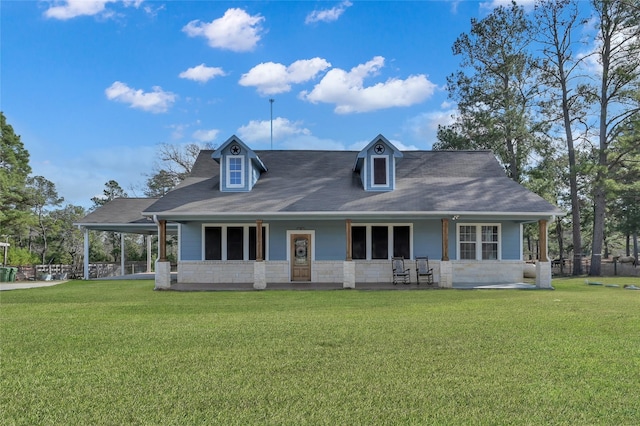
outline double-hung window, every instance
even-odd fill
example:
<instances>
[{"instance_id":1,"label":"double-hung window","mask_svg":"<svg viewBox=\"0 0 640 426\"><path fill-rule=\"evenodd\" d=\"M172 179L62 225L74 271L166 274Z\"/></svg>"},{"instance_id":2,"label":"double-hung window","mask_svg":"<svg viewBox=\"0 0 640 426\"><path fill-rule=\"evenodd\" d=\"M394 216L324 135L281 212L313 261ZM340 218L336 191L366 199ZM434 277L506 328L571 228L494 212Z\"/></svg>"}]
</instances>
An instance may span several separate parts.
<instances>
[{"instance_id":1,"label":"double-hung window","mask_svg":"<svg viewBox=\"0 0 640 426\"><path fill-rule=\"evenodd\" d=\"M257 227L249 225L214 225L205 227L203 232L204 236L203 249L204 260L255 260L257 256ZM266 238L267 234L266 230L266 226L262 226L262 249L263 257L266 258Z\"/></svg>"},{"instance_id":2,"label":"double-hung window","mask_svg":"<svg viewBox=\"0 0 640 426\"><path fill-rule=\"evenodd\" d=\"M465 260L497 260L501 257L500 234L500 225L496 224L460 224L458 227L458 242L457 246L458 252L458 259Z\"/></svg>"},{"instance_id":3,"label":"double-hung window","mask_svg":"<svg viewBox=\"0 0 640 426\"><path fill-rule=\"evenodd\" d=\"M412 226L401 224L397 225L379 224L372 224L370 225L355 225L351 227L352 255L352 259L389 259L392 257L403 257L406 259L411 259L411 242Z\"/></svg>"},{"instance_id":4,"label":"double-hung window","mask_svg":"<svg viewBox=\"0 0 640 426\"><path fill-rule=\"evenodd\" d=\"M227 161L226 186L230 188L240 188L244 186L244 156L228 156Z\"/></svg>"}]
</instances>

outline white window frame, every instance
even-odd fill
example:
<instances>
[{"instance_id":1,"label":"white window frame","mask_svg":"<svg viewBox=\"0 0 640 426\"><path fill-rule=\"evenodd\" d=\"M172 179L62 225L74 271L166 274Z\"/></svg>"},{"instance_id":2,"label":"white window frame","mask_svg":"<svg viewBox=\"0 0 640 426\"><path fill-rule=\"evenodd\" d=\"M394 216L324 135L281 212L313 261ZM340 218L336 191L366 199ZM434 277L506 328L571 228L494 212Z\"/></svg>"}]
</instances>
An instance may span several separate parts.
<instances>
[{"instance_id":1,"label":"white window frame","mask_svg":"<svg viewBox=\"0 0 640 426\"><path fill-rule=\"evenodd\" d=\"M493 261L502 259L502 246L501 223L458 223L456 226L456 259L470 261ZM476 227L475 255L475 259L461 259L460 248L461 241L460 240L460 228L463 226L472 227ZM484 242L482 239L482 226L493 226L497 227L497 259L482 259L482 245Z\"/></svg>"},{"instance_id":2,"label":"white window frame","mask_svg":"<svg viewBox=\"0 0 640 426\"><path fill-rule=\"evenodd\" d=\"M409 241L410 259L414 258L413 244L414 240L413 223L352 223L352 227L366 227L366 259L352 259L355 261L385 260L384 259L372 259L372 227L388 227L388 257L386 260L390 260L393 256L393 227L404 227L408 226L410 230Z\"/></svg>"},{"instance_id":3,"label":"white window frame","mask_svg":"<svg viewBox=\"0 0 640 426\"><path fill-rule=\"evenodd\" d=\"M244 188L245 184L245 159L243 155L230 155L226 157L226 188ZM240 174L240 184L231 184L231 169L230 167L231 159L239 159L241 167Z\"/></svg>"},{"instance_id":4,"label":"white window frame","mask_svg":"<svg viewBox=\"0 0 640 426\"><path fill-rule=\"evenodd\" d=\"M390 160L389 156L385 155L371 155L370 180L370 186L373 188L388 188L390 185L390 178L389 174L390 164ZM375 159L380 158L385 159L385 184L375 184Z\"/></svg>"},{"instance_id":5,"label":"white window frame","mask_svg":"<svg viewBox=\"0 0 640 426\"><path fill-rule=\"evenodd\" d=\"M241 224L227 223L223 224L217 223L206 223L202 225L201 234L201 260L205 261L205 253L206 255L205 247L206 243L205 236L206 228L211 227L217 227L221 228L222 249L221 254L221 261L227 261L227 228L232 227L243 227L243 261L256 261L254 260L249 260L249 227L257 228L257 224ZM264 260L268 260L269 242L269 228L268 224L263 224L262 226L265 230L265 253L263 253Z\"/></svg>"}]
</instances>

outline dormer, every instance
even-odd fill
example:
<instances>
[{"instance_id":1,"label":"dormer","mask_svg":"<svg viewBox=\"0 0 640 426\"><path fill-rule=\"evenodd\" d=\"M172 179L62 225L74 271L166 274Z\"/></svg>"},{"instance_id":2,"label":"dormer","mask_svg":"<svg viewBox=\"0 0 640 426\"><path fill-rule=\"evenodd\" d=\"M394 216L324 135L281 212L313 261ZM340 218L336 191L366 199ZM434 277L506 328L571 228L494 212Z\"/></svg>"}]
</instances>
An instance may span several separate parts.
<instances>
[{"instance_id":1,"label":"dormer","mask_svg":"<svg viewBox=\"0 0 640 426\"><path fill-rule=\"evenodd\" d=\"M238 137L234 135L225 142L212 154L212 158L220 164L220 185L219 187L221 192L246 192L250 191L258 180L262 172L266 172L267 168L257 155L243 142Z\"/></svg>"},{"instance_id":2,"label":"dormer","mask_svg":"<svg viewBox=\"0 0 640 426\"><path fill-rule=\"evenodd\" d=\"M362 184L365 191L392 191L395 187L395 173L396 159L402 158L403 154L390 142L383 135L379 135L358 153L353 171L359 173Z\"/></svg>"}]
</instances>

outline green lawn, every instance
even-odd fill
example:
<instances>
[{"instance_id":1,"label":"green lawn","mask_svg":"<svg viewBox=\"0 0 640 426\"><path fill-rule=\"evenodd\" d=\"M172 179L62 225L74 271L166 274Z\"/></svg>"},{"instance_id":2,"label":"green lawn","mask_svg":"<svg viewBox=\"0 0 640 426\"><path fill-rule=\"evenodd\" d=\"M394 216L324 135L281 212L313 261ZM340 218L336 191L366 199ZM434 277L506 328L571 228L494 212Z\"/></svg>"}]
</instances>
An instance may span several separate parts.
<instances>
[{"instance_id":1,"label":"green lawn","mask_svg":"<svg viewBox=\"0 0 640 426\"><path fill-rule=\"evenodd\" d=\"M111 281L71 282L53 287L0 293L0 424L111 425L130 424L324 424L328 425L413 424L582 424L633 425L640 424L640 291L622 290L622 284L640 284L638 279L600 279L621 287L588 286L583 279L554 280L555 291L481 290L413 291L269 291L192 293L154 292L151 281Z\"/></svg>"}]
</instances>

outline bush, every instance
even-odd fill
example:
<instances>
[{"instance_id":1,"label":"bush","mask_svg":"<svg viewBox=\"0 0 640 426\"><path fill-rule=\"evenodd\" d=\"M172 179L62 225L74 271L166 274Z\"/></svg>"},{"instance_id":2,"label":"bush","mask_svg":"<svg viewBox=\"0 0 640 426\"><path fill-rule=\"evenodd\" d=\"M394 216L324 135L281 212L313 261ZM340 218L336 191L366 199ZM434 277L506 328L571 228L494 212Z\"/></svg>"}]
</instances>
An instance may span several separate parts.
<instances>
[{"instance_id":1,"label":"bush","mask_svg":"<svg viewBox=\"0 0 640 426\"><path fill-rule=\"evenodd\" d=\"M23 248L14 247L10 246L8 252L8 264L14 266L20 266L31 265L40 263L40 259L38 255L30 252L27 249Z\"/></svg>"}]
</instances>

